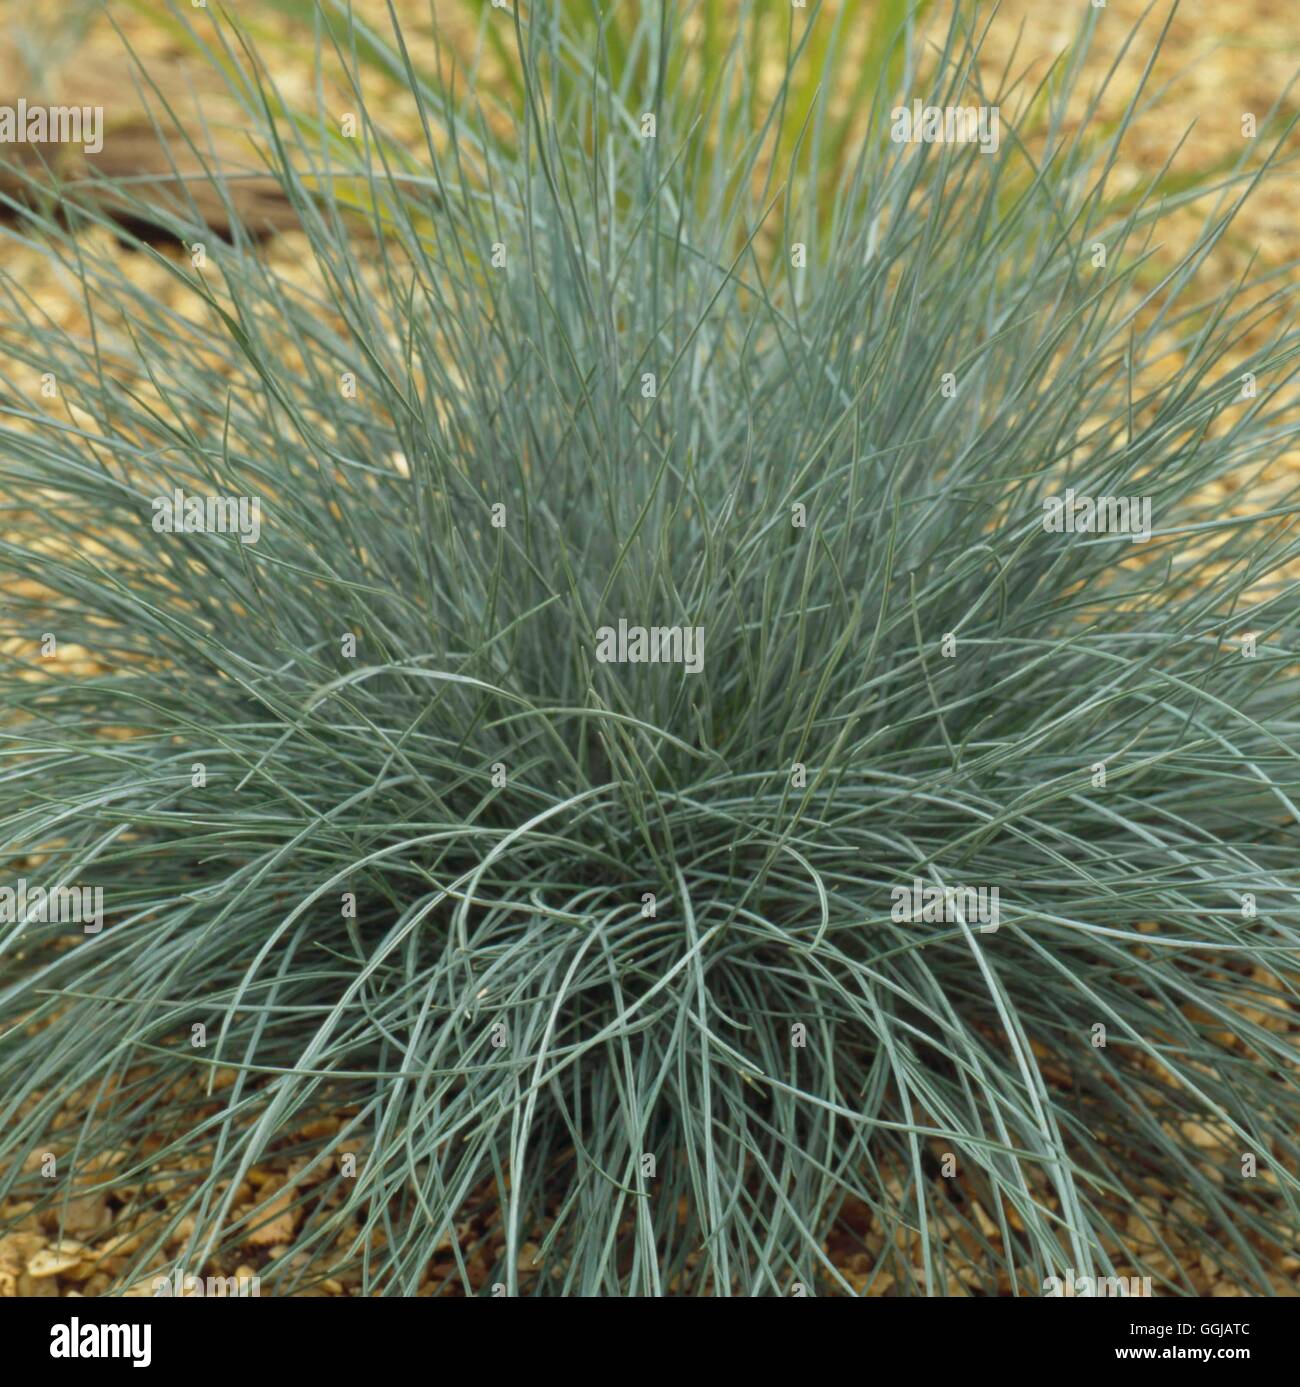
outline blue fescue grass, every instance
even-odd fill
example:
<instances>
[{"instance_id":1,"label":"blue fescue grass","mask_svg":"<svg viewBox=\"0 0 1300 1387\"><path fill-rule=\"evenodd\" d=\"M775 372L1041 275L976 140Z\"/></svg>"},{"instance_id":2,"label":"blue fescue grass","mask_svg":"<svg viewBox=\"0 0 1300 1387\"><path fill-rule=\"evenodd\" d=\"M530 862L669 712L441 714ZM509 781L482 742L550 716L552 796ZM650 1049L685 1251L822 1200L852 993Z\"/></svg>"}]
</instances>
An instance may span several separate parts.
<instances>
[{"instance_id":1,"label":"blue fescue grass","mask_svg":"<svg viewBox=\"0 0 1300 1387\"><path fill-rule=\"evenodd\" d=\"M998 103L973 88L978 35L958 13L942 55L906 93L877 86L871 133L825 194L814 131L746 121L744 53L726 53L711 85L656 85L675 14L648 13L636 35L649 90L627 91L542 7L508 23L520 80L517 138L503 149L410 71L429 135L424 172L392 166L365 123L342 155L333 113L294 121L231 30L210 36L312 250L311 276L289 274L239 230L223 245L174 206L146 210L207 265L142 246L201 311L182 314L137 287L94 231L109 215L74 188L24 211L6 241L39 248L87 305L88 327L67 332L6 283L0 723L1 880L103 888L102 932L37 921L0 926L0 1191L57 1211L88 1188L114 1191L145 1232L119 1283L156 1264L182 1219L186 1269L236 1248L269 1209L235 1207L240 1181L277 1151L294 1153L295 1234L262 1276L276 1294L357 1265L366 1290L413 1294L439 1255L438 1285L544 1294L767 1294L852 1288L823 1245L849 1200L867 1207L871 1270L905 1294L1039 1294L1053 1273L1151 1275L1159 1294L1192 1290L1186 1256L1202 1250L1241 1289L1268 1293L1273 1254L1297 1243L1297 694L1296 487L1273 464L1296 440L1291 280L1277 271L1205 296L1198 276L1257 178L1290 176L1281 145L1225 178L1195 247L1142 288L1168 207L1147 196L1114 213L1107 184L1128 120L1098 147L1064 122L1074 69L1043 84L1034 146L1017 138L1008 99L999 152L889 141L892 98ZM1042 501L1065 492L1151 498L1151 539L1046 531ZM152 502L174 490L260 500L261 536L155 533ZM704 628L704 667L600 663L596 632L619 622ZM895 919L894 890L914 881L999 889L1000 925ZM497 1203L499 1237L462 1247L467 1210ZM41 656L43 634L89 651L97 673Z\"/></svg>"}]
</instances>

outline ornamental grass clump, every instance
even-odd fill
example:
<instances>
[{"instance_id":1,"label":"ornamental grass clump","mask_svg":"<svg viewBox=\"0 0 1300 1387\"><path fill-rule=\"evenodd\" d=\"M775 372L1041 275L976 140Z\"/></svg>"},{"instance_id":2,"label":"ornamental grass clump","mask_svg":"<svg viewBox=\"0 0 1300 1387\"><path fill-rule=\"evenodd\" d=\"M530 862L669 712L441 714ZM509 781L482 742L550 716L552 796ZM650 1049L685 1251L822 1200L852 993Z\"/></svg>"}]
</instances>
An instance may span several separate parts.
<instances>
[{"instance_id":1,"label":"ornamental grass clump","mask_svg":"<svg viewBox=\"0 0 1300 1387\"><path fill-rule=\"evenodd\" d=\"M1204 291L1238 205L1261 178L1286 178L1285 130L1266 130L1211 188L1114 187L1116 158L1142 94L1115 128L1069 119L1079 49L1031 90L1010 74L987 90L964 8L935 57L904 31L841 162L820 97L793 131L788 96L822 14L792 10L785 80L767 95L739 39L698 82L659 80L687 44L673 8L651 8L618 47L544 6L486 17L512 45L521 94L477 118L470 98L416 68L400 38L359 31L328 6L318 51L356 79L351 139L333 109L295 109L231 31L196 16L302 229L290 264L233 215L225 242L174 200L133 184L28 187L3 237L45 256L77 322L5 285L0 463L0 1196L61 1221L77 1198L106 1193L138 1232L113 1284L124 1289L161 1266L230 1267L275 1223L262 1293L287 1294L352 1268L365 1291L536 1294L1040 1294L1065 1275L1149 1279L1154 1294L1189 1294L1200 1253L1242 1291L1267 1294L1297 1235L1297 828L1297 474L1291 279L1271 269ZM362 68L383 58L422 122L424 148L400 151L363 100ZM1166 214L1205 213L1185 250L1162 251ZM133 263L170 277L170 296L139 286ZM247 1180L278 1158L288 1183Z\"/></svg>"}]
</instances>

